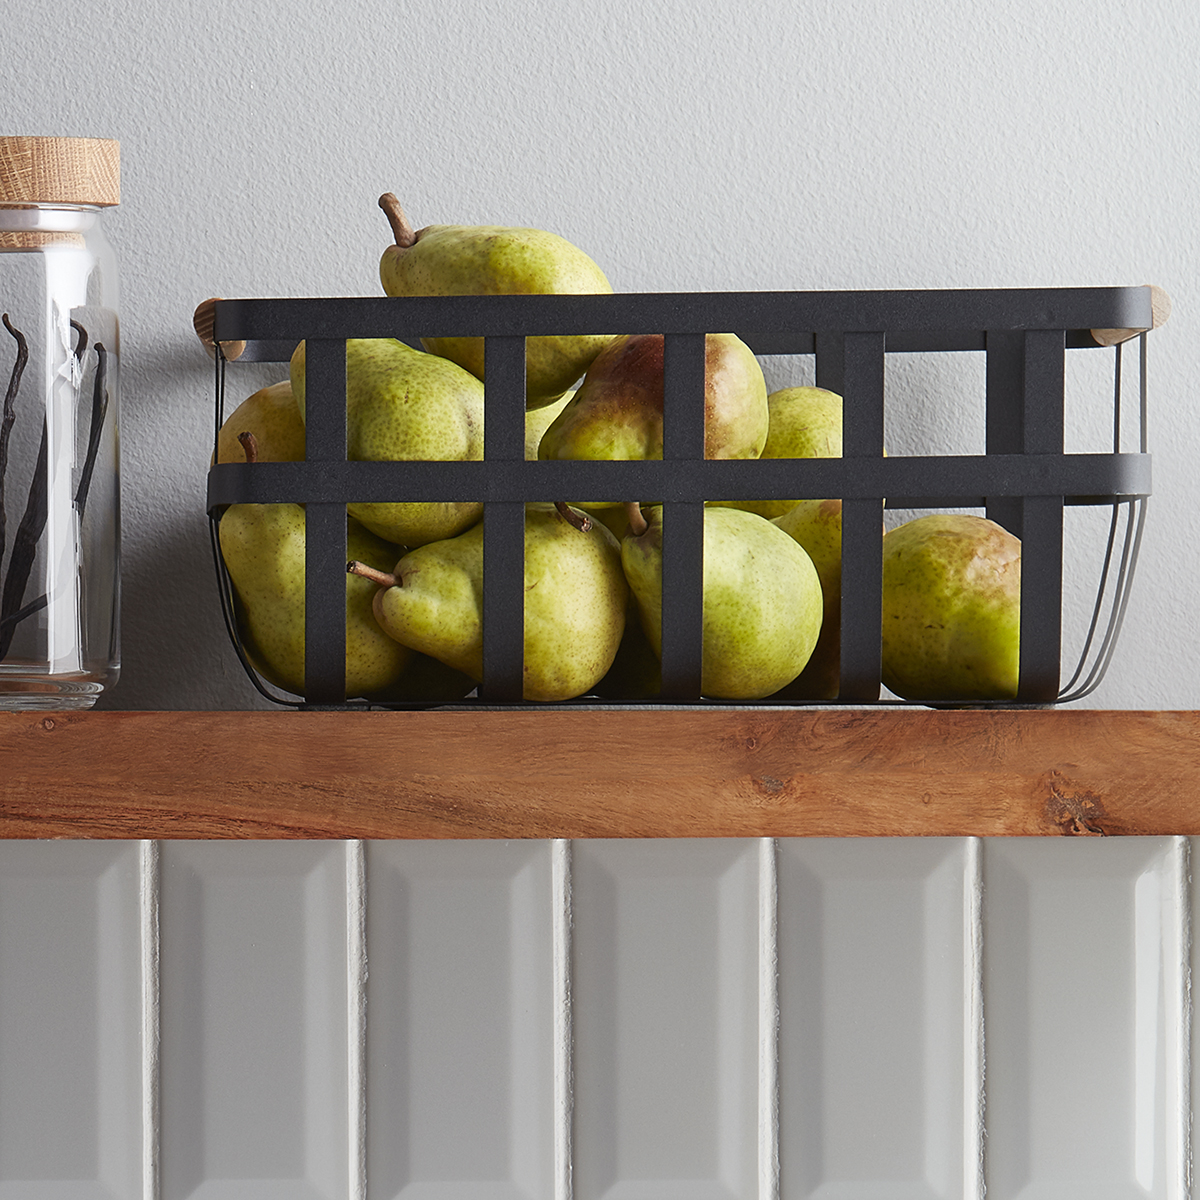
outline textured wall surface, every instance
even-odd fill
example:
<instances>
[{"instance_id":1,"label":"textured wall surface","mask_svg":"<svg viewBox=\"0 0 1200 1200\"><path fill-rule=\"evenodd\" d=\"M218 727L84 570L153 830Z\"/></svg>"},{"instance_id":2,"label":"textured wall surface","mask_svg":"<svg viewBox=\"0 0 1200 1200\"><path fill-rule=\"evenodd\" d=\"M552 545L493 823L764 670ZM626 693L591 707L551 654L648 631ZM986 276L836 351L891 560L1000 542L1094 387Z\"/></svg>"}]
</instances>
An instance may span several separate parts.
<instances>
[{"instance_id":1,"label":"textured wall surface","mask_svg":"<svg viewBox=\"0 0 1200 1200\"><path fill-rule=\"evenodd\" d=\"M124 676L104 705L128 708L250 707L258 704L227 643L216 602L203 505L210 436L211 373L189 327L193 306L210 295L378 295L377 258L389 235L375 198L396 190L416 223L521 223L556 230L592 253L619 291L1111 285L1157 282L1174 296L1175 315L1151 340L1151 434L1156 488L1130 617L1106 685L1087 702L1108 707L1193 708L1197 654L1189 615L1197 582L1194 454L1200 445L1200 416L1190 394L1197 373L1197 75L1200 9L1185 0L1068 0L1035 14L1016 0L899 4L895 0L719 5L710 0L648 7L625 0L470 2L350 0L339 6L215 0L201 9L173 0L63 6L28 0L8 33L0 99L6 133L108 136L122 140L123 204L108 223L123 262ZM917 359L901 381L912 401L894 444L957 448L977 435L959 419L960 368ZM1090 586L1069 563L1067 626L1079 625Z\"/></svg>"}]
</instances>

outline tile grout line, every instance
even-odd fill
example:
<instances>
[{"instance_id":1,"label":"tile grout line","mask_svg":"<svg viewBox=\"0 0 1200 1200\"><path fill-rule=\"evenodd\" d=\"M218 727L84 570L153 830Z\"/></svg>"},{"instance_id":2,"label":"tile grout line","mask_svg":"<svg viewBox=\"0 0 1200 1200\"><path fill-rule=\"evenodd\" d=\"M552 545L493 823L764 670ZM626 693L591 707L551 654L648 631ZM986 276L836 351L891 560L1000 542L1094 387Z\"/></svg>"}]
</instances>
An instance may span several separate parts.
<instances>
[{"instance_id":1,"label":"tile grout line","mask_svg":"<svg viewBox=\"0 0 1200 1200\"><path fill-rule=\"evenodd\" d=\"M778 977L778 885L777 841L771 837L759 840L759 936L758 955L759 977L758 1049L759 1063L758 1118L758 1154L759 1200L778 1200L780 1184L779 1139L779 1029L780 1019Z\"/></svg>"},{"instance_id":2,"label":"tile grout line","mask_svg":"<svg viewBox=\"0 0 1200 1200\"><path fill-rule=\"evenodd\" d=\"M1191 1194L1192 1054L1192 975L1191 968L1193 928L1192 917L1191 840L1179 835L1174 841L1172 954L1173 963L1168 994L1167 1028L1175 1030L1176 1040L1173 1057L1175 1075L1172 1100L1167 1109L1178 1113L1178 1126L1168 1137L1175 1139L1175 1170L1171 1185L1174 1197L1184 1200Z\"/></svg>"},{"instance_id":3,"label":"tile grout line","mask_svg":"<svg viewBox=\"0 0 1200 1200\"><path fill-rule=\"evenodd\" d=\"M347 994L347 1005L348 1195L351 1200L365 1200L366 1192L366 990L367 968L366 941L366 877L365 846L361 840L346 841Z\"/></svg>"},{"instance_id":4,"label":"tile grout line","mask_svg":"<svg viewBox=\"0 0 1200 1200\"><path fill-rule=\"evenodd\" d=\"M572 1165L573 1161L573 1043L571 977L572 892L571 887L571 842L566 839L555 839L550 842L551 863L553 1030L553 1109L554 1132L553 1193L555 1200L571 1200L573 1189Z\"/></svg>"},{"instance_id":5,"label":"tile grout line","mask_svg":"<svg viewBox=\"0 0 1200 1200\"><path fill-rule=\"evenodd\" d=\"M160 947L159 909L160 887L160 858L158 841L143 840L139 842L139 905L141 974L142 1160L142 1200L158 1200L160 1188Z\"/></svg>"},{"instance_id":6,"label":"tile grout line","mask_svg":"<svg viewBox=\"0 0 1200 1200\"><path fill-rule=\"evenodd\" d=\"M965 1200L983 1200L986 1188L985 1161L985 1049L985 1032L983 970L983 891L982 840L976 836L965 839L964 856L964 1032L963 1099L964 1106L963 1189Z\"/></svg>"}]
</instances>

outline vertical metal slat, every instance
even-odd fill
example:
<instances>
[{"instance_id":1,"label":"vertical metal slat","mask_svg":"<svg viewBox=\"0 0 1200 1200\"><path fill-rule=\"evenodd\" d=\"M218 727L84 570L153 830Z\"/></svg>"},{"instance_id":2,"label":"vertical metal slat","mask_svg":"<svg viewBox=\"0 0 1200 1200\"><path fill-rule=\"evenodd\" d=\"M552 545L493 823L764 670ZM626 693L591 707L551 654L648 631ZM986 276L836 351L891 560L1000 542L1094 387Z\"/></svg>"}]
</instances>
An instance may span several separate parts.
<instances>
[{"instance_id":1,"label":"vertical metal slat","mask_svg":"<svg viewBox=\"0 0 1200 1200\"><path fill-rule=\"evenodd\" d=\"M842 591L839 702L869 702L879 698L882 654L881 631L883 498L854 499L842 498ZM843 455L846 460L878 458L883 452L884 415L885 339L884 332L852 332L839 335L823 334L817 337L817 376L819 385L843 395Z\"/></svg>"},{"instance_id":2,"label":"vertical metal slat","mask_svg":"<svg viewBox=\"0 0 1200 1200\"><path fill-rule=\"evenodd\" d=\"M346 504L308 503L305 508L305 699L308 706L337 705L345 701L345 622ZM308 339L305 356L305 394L306 457L308 462L336 462L346 460L346 343L329 339Z\"/></svg>"},{"instance_id":3,"label":"vertical metal slat","mask_svg":"<svg viewBox=\"0 0 1200 1200\"><path fill-rule=\"evenodd\" d=\"M701 695L703 639L703 552L704 500L673 500L664 496L662 588L663 627L662 646L662 699L669 702L691 702ZM666 461L700 461L705 455L705 334L668 334L664 340L664 395L663 456Z\"/></svg>"},{"instance_id":4,"label":"vertical metal slat","mask_svg":"<svg viewBox=\"0 0 1200 1200\"><path fill-rule=\"evenodd\" d=\"M987 452L1013 454L1062 454L1064 442L1065 332L1052 330L1019 331L987 334ZM986 514L1021 539L1022 577L1020 631L1020 679L1017 701L1028 703L1050 703L1059 692L1062 633L1063 496L1056 496L988 498Z\"/></svg>"},{"instance_id":5,"label":"vertical metal slat","mask_svg":"<svg viewBox=\"0 0 1200 1200\"><path fill-rule=\"evenodd\" d=\"M485 500L483 572L483 682L479 693L483 700L499 703L519 701L523 698L524 612L524 502ZM493 468L499 463L519 471L524 458L525 337L510 336L485 338L485 455Z\"/></svg>"}]
</instances>

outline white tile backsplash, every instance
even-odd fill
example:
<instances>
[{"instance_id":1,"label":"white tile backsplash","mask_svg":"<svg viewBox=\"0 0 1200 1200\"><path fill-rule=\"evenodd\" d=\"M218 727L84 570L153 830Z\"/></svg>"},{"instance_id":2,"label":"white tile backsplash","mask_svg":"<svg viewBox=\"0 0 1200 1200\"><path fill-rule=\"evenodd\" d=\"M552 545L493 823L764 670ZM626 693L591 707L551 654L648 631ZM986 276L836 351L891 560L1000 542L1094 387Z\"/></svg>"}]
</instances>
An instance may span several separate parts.
<instances>
[{"instance_id":1,"label":"white tile backsplash","mask_svg":"<svg viewBox=\"0 0 1200 1200\"><path fill-rule=\"evenodd\" d=\"M1181 1048L1180 1030L1172 1027L1168 958L1182 954L1166 904L1176 896L1177 853L1172 839L1018 839L988 843L983 854L984 1007L987 1054L988 1200L1128 1200L1177 1196L1178 1170L1169 1160L1178 1114L1171 1082Z\"/></svg>"},{"instance_id":2,"label":"white tile backsplash","mask_svg":"<svg viewBox=\"0 0 1200 1200\"><path fill-rule=\"evenodd\" d=\"M967 879L965 840L794 839L781 842L779 856L780 1130L781 1196L788 1200L872 1197L962 1198L965 1168L976 1152L964 1136L964 1106L971 1098L965 1063L969 931L964 925Z\"/></svg>"},{"instance_id":3,"label":"white tile backsplash","mask_svg":"<svg viewBox=\"0 0 1200 1200\"><path fill-rule=\"evenodd\" d=\"M574 845L572 877L573 928L572 987L574 1035L574 1200L751 1199L758 1190L759 960L759 857L755 842L683 839L674 841L580 841Z\"/></svg>"},{"instance_id":4,"label":"white tile backsplash","mask_svg":"<svg viewBox=\"0 0 1200 1200\"><path fill-rule=\"evenodd\" d=\"M348 1069L346 848L338 842L180 842L163 842L160 862L161 1014L161 1200L347 1200L350 1185Z\"/></svg>"},{"instance_id":5,"label":"white tile backsplash","mask_svg":"<svg viewBox=\"0 0 1200 1200\"><path fill-rule=\"evenodd\" d=\"M552 1200L554 1163L553 922L549 842L376 842L366 847L368 999L366 1005L367 1193L371 1200L442 1200L451 1196L471 1200Z\"/></svg>"},{"instance_id":6,"label":"white tile backsplash","mask_svg":"<svg viewBox=\"0 0 1200 1200\"><path fill-rule=\"evenodd\" d=\"M1192 930L1200 926L1187 838L1057 839L631 840L559 842L0 842L0 1200L960 1200L1047 1200L1184 1200L1189 1194L1200 1045L1191 1053Z\"/></svg>"},{"instance_id":7,"label":"white tile backsplash","mask_svg":"<svg viewBox=\"0 0 1200 1200\"><path fill-rule=\"evenodd\" d=\"M0 1200L133 1200L142 1193L141 975L138 846L135 842L0 842Z\"/></svg>"}]
</instances>

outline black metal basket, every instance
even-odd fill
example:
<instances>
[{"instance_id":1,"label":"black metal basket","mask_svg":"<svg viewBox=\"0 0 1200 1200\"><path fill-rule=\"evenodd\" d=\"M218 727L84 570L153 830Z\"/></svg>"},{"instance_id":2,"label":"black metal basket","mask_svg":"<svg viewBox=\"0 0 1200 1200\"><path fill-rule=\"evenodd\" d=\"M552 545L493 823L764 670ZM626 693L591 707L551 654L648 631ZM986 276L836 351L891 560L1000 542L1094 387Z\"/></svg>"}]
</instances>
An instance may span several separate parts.
<instances>
[{"instance_id":1,"label":"black metal basket","mask_svg":"<svg viewBox=\"0 0 1200 1200\"><path fill-rule=\"evenodd\" d=\"M235 646L255 686L277 703L308 707L368 707L344 698L345 503L355 501L484 501L484 681L464 705L514 705L522 702L524 503L589 495L662 496L669 535L665 541L661 705L713 704L701 694L703 500L839 496L843 502L840 704L903 703L881 693L881 544L884 504L897 509L980 508L1021 539L1020 671L1017 697L994 706L1044 705L1081 698L1098 685L1109 663L1128 600L1150 489L1150 459L1146 444L1146 335L1140 334L1137 368L1140 435L1136 451L1122 450L1122 345L1114 345L1112 453L1064 453L1065 365L1067 348L1103 349L1093 330L1145 330L1152 327L1150 288L1125 288L626 294L599 296L527 296L223 300L215 304L214 340L247 343L237 362L287 362L299 340L307 341L306 462L219 464L209 469L207 501L224 613ZM599 332L665 334L664 448L662 461L529 462L524 459L524 341L527 336ZM414 345L422 337L483 336L486 340L485 459L477 462L354 462L346 460L345 339L394 337ZM815 383L843 396L843 458L720 461L703 459L704 333L735 332L758 356L815 355ZM230 504L296 502L306 505L306 695L282 698L263 684L240 647L230 582L215 538L219 515ZM885 363L893 353L979 351L986 357L986 447L983 455L884 455ZM1064 508L1073 505L1108 506L1112 515L1092 619L1078 664L1064 685L1061 672ZM217 352L215 428L223 422L227 362ZM600 704L586 695L570 704Z\"/></svg>"}]
</instances>

